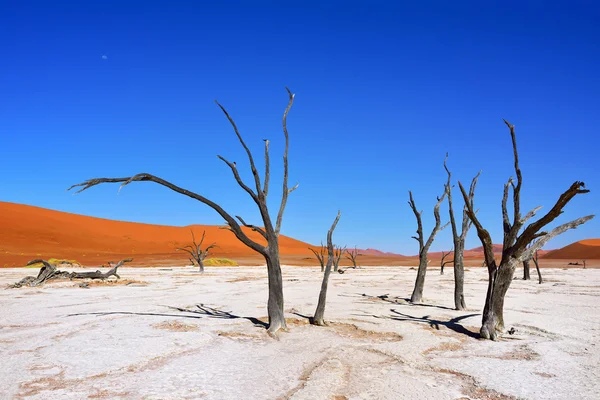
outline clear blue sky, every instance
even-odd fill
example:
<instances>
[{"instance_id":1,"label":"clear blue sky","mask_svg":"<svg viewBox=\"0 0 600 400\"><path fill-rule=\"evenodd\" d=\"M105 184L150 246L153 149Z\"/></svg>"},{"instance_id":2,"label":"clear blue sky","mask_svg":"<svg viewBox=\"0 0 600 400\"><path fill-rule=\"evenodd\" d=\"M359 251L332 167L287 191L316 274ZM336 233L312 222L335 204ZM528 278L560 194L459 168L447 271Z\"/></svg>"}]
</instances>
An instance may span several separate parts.
<instances>
[{"instance_id":1,"label":"clear blue sky","mask_svg":"<svg viewBox=\"0 0 600 400\"><path fill-rule=\"evenodd\" d=\"M223 223L219 216L206 206L150 183L132 184L117 195L117 186L107 184L73 197L65 188L89 178L150 172L209 197L249 221L259 222L253 203L234 181L228 168L216 158L217 153L237 162L248 180L245 156L214 98L231 112L262 168L262 138L272 140L272 211L279 200L282 143L281 117L287 101L284 85L297 94L290 116L290 183L300 182L300 188L290 196L282 233L318 244L340 208L343 216L336 232L336 242L416 255L415 220L407 203L409 188L424 213L425 231L430 232L435 195L441 195L446 177L442 162L447 150L454 177L467 183L481 169L476 201L482 221L497 242L502 242L500 204L503 183L513 173L509 132L502 121L504 117L516 126L524 179L523 210L542 204L547 211L574 180L583 180L593 192L575 198L559 221L599 212L600 50L600 5L592 1L478 2L391 2L376 1L274 2L58 1L2 2L0 14L0 200L114 219L177 225ZM550 249L581 239L600 236L599 218L550 242ZM441 233L432 250L451 248L450 229ZM480 246L474 230L469 236L467 247Z\"/></svg>"}]
</instances>

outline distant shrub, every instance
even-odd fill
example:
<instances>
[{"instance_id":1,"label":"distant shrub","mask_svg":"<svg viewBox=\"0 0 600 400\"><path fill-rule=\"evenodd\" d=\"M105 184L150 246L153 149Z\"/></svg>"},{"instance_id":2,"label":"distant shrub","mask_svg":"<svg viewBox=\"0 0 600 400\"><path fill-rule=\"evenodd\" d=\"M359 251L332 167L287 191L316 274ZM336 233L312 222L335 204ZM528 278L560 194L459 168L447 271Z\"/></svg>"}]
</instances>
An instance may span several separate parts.
<instances>
[{"instance_id":1,"label":"distant shrub","mask_svg":"<svg viewBox=\"0 0 600 400\"><path fill-rule=\"evenodd\" d=\"M225 258L209 258L204 261L204 265L207 266L238 266L238 263L232 260Z\"/></svg>"}]
</instances>

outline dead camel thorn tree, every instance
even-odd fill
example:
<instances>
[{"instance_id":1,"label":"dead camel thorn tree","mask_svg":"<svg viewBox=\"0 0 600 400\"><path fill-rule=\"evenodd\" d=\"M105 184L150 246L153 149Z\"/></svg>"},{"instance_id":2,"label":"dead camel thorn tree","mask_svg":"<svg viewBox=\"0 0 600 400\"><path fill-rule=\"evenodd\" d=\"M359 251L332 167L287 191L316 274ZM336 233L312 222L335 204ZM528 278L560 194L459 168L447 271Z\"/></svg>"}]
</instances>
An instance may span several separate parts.
<instances>
[{"instance_id":1,"label":"dead camel thorn tree","mask_svg":"<svg viewBox=\"0 0 600 400\"><path fill-rule=\"evenodd\" d=\"M345 269L351 268L356 269L360 267L357 262L357 257L363 255L358 252L356 245L355 248L350 250L346 250L345 255L345 256L352 264L352 266Z\"/></svg>"},{"instance_id":2,"label":"dead camel thorn tree","mask_svg":"<svg viewBox=\"0 0 600 400\"><path fill-rule=\"evenodd\" d=\"M538 273L538 283L542 285L543 281L541 273L539 266L538 259L538 251L535 251L534 255L532 259L535 265L537 273Z\"/></svg>"},{"instance_id":3,"label":"dead camel thorn tree","mask_svg":"<svg viewBox=\"0 0 600 400\"><path fill-rule=\"evenodd\" d=\"M288 104L283 114L282 125L285 138L285 147L283 157L283 191L278 213L274 225L267 204L270 174L269 141L265 139L265 170L263 186L251 152L244 141L234 121L223 106L215 101L230 123L239 141L247 154L254 181L255 191L243 182L240 176L235 162L231 162L219 155L218 158L224 162L230 168L237 183L248 194L258 207L263 223L263 227L248 224L239 216L234 217L216 203L201 195L180 187L161 178L147 173L141 173L130 177L120 178L95 178L73 186L68 189L80 188L77 193L103 183L122 183L121 188L133 182L140 181L150 181L166 187L178 193L194 199L212 208L226 221L227 227L242 243L264 257L267 265L269 294L267 306L269 322L268 333L273 336L280 329L287 330L287 326L284 316L284 307L283 288L279 252L279 237L284 211L287 203L288 195L296 189L298 185L288 189L288 160L289 138L287 127L287 116L293 104L294 96L287 87L288 97ZM242 230L242 226L249 228L262 236L267 245L260 243L253 240Z\"/></svg>"},{"instance_id":4,"label":"dead camel thorn tree","mask_svg":"<svg viewBox=\"0 0 600 400\"><path fill-rule=\"evenodd\" d=\"M465 243L468 232L471 228L472 224L467 214L466 206L463 207L462 223L460 233L458 230L454 213L451 180L451 173L447 165L448 153L447 153L443 164L448 176L448 180L445 186L448 200L450 223L452 228L452 232L454 248L454 257L453 261L454 269L454 302L456 310L466 310L466 305L464 294L464 253ZM472 181L469 192L469 202L473 203L474 194L478 179L482 171L479 171ZM442 274L443 272L443 264L442 266Z\"/></svg>"},{"instance_id":5,"label":"dead camel thorn tree","mask_svg":"<svg viewBox=\"0 0 600 400\"><path fill-rule=\"evenodd\" d=\"M191 256L190 260L193 265L198 265L200 274L204 272L204 261L209 254L211 249L217 247L216 243L212 243L212 244L203 249L202 246L205 236L206 231L203 231L202 237L199 243L196 243L194 233L191 229L192 241L192 245L188 245L181 248L176 249L178 252L179 250L187 252Z\"/></svg>"},{"instance_id":6,"label":"dead camel thorn tree","mask_svg":"<svg viewBox=\"0 0 600 400\"><path fill-rule=\"evenodd\" d=\"M339 210L337 216L327 234L327 244L328 256L323 278L317 307L314 316L312 320L312 324L322 326L326 325L324 319L324 315L326 302L326 298L328 286L328 282L331 272L332 266L335 261L334 247L332 241L333 230L334 231L341 216ZM339 263L339 256L338 258L337 257Z\"/></svg>"},{"instance_id":7,"label":"dead camel thorn tree","mask_svg":"<svg viewBox=\"0 0 600 400\"><path fill-rule=\"evenodd\" d=\"M439 209L447 193L445 190L443 195L437 199L437 202L434 208L435 225L427 241L424 240L423 229L421 215L423 213L418 211L411 192L409 190L409 204L414 213L417 220L417 236L412 236L419 244L419 265L417 275L413 292L411 296L411 302L416 303L420 303L422 299L426 273L428 262L427 255L437 233L445 228L448 224L448 223L441 227L441 221Z\"/></svg>"},{"instance_id":8,"label":"dead camel thorn tree","mask_svg":"<svg viewBox=\"0 0 600 400\"><path fill-rule=\"evenodd\" d=\"M345 245L344 247L338 245L334 245L334 255L333 264L334 272L340 272L339 265L342 255L346 254L346 249Z\"/></svg>"},{"instance_id":9,"label":"dead camel thorn tree","mask_svg":"<svg viewBox=\"0 0 600 400\"><path fill-rule=\"evenodd\" d=\"M459 181L459 186L467 208L467 212L475 227L484 249L484 254L489 276L488 287L480 332L482 338L496 340L499 332L504 331L504 320L503 309L505 296L513 278L516 267L524 261L528 260L551 239L567 230L572 229L592 219L595 215L589 215L560 225L549 231L541 231L563 213L563 209L576 195L588 193L583 182L577 181L559 197L556 203L548 213L536 221L531 223L519 234L526 222L532 218L541 207L537 207L522 217L520 211L520 194L522 183L522 176L519 164L517 147L514 126L505 120L511 135L516 176L516 186L511 177L504 187L502 206L503 225L504 235L502 256L499 264L495 262L491 236L478 220L466 190ZM511 187L513 195L513 221L510 221L507 205L509 191Z\"/></svg>"},{"instance_id":10,"label":"dead camel thorn tree","mask_svg":"<svg viewBox=\"0 0 600 400\"><path fill-rule=\"evenodd\" d=\"M321 272L324 272L325 268L326 258L325 260L326 254L326 249L327 251L326 245L325 247L321 241L321 245L318 250L318 251L311 247L309 247L309 249L315 256L319 262L319 263L321 267Z\"/></svg>"},{"instance_id":11,"label":"dead camel thorn tree","mask_svg":"<svg viewBox=\"0 0 600 400\"><path fill-rule=\"evenodd\" d=\"M453 253L453 250L448 251L450 252L446 252L442 251L442 256L440 262L440 274L443 275L444 273L444 268L446 264L454 262L454 260L446 260L446 259L449 255Z\"/></svg>"}]
</instances>

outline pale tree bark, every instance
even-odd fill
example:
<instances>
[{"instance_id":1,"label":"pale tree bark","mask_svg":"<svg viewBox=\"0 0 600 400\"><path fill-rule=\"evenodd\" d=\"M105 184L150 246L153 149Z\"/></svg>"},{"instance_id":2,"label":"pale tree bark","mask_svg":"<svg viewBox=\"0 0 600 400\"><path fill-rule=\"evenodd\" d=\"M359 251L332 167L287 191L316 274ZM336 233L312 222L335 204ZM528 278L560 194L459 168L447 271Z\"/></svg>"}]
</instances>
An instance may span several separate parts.
<instances>
[{"instance_id":1,"label":"pale tree bark","mask_svg":"<svg viewBox=\"0 0 600 400\"><path fill-rule=\"evenodd\" d=\"M411 237L419 242L419 266L413 292L411 296L411 302L416 303L420 303L422 300L425 278L428 262L427 256L429 249L432 244L437 233L446 227L448 224L441 226L441 221L439 209L447 193L445 190L443 194L438 200L434 208L435 225L427 241L424 240L421 214L423 213L418 211L411 192L409 190L409 204L414 213L417 220L417 236Z\"/></svg>"},{"instance_id":2,"label":"pale tree bark","mask_svg":"<svg viewBox=\"0 0 600 400\"><path fill-rule=\"evenodd\" d=\"M80 188L77 193L103 183L121 183L121 188L133 182L140 181L150 181L166 187L178 193L194 199L208 206L217 212L225 221L229 230L245 245L264 257L267 265L269 292L267 307L269 322L268 333L273 336L280 329L287 330L284 312L283 288L279 252L279 236L284 212L287 202L288 195L299 186L288 188L288 165L289 137L287 127L287 116L293 104L294 96L287 87L288 97L288 104L283 115L282 124L285 141L285 148L283 156L283 193L274 225L267 205L270 175L269 141L265 139L265 163L264 186L261 185L261 179L258 172L251 152L244 141L234 121L222 105L216 102L227 118L247 155L254 182L255 190L245 184L240 176L235 162L231 162L219 155L218 157L230 168L237 183L251 198L258 207L264 227L248 224L239 216L234 217L216 203L201 195L180 187L161 178L147 173L141 173L130 177L120 178L95 178L73 186L69 189ZM243 231L242 226L257 232L265 239L266 245L253 240Z\"/></svg>"},{"instance_id":3,"label":"pale tree bark","mask_svg":"<svg viewBox=\"0 0 600 400\"><path fill-rule=\"evenodd\" d=\"M332 266L335 261L334 246L333 248L332 237L333 233L342 214L338 211L337 216L327 234L327 244L328 256L323 278L317 306L312 323L316 325L322 326L326 325L324 319L324 315L326 302L326 298L328 286L328 282L331 272Z\"/></svg>"},{"instance_id":4,"label":"pale tree bark","mask_svg":"<svg viewBox=\"0 0 600 400\"><path fill-rule=\"evenodd\" d=\"M199 268L198 272L203 273L204 271L204 261L209 254L210 250L218 246L214 243L213 243L205 248L202 247L205 237L206 231L203 231L202 237L199 243L196 243L194 233L191 229L192 241L192 245L188 245L180 248L175 249L187 252L191 256L190 260L193 265L197 265Z\"/></svg>"},{"instance_id":5,"label":"pale tree bark","mask_svg":"<svg viewBox=\"0 0 600 400\"><path fill-rule=\"evenodd\" d=\"M564 208L576 195L589 192L585 187L583 182L575 181L559 198L551 210L545 215L536 221L531 223L520 233L526 222L534 216L540 208L539 206L522 217L520 211L520 192L522 184L522 175L519 167L518 156L514 126L505 121L511 135L516 176L516 186L511 177L505 186L502 204L502 210L504 234L502 258L498 265L494 258L492 240L489 233L478 220L472 204L466 191L459 181L459 186L467 208L467 213L477 230L478 235L484 248L485 261L488 267L489 280L480 333L482 338L494 340L498 339L498 332L504 332L504 299L513 278L516 267L524 261L529 259L551 239L569 229L573 229L593 218L594 214L568 222L553 229L548 232L542 230L562 213ZM513 195L513 221L510 221L507 205L508 193L511 187Z\"/></svg>"},{"instance_id":6,"label":"pale tree bark","mask_svg":"<svg viewBox=\"0 0 600 400\"><path fill-rule=\"evenodd\" d=\"M454 262L454 260L446 260L446 259L449 255L453 253L453 250L452 250L448 252L446 252L442 251L442 255L440 263L440 274L443 275L444 273L444 268L446 264Z\"/></svg>"},{"instance_id":7,"label":"pale tree bark","mask_svg":"<svg viewBox=\"0 0 600 400\"><path fill-rule=\"evenodd\" d=\"M325 260L326 254L326 245L325 247L321 241L321 245L318 251L312 248L308 248L315 256L319 262L321 268L321 272L324 272L325 268L326 258Z\"/></svg>"},{"instance_id":8,"label":"pale tree bark","mask_svg":"<svg viewBox=\"0 0 600 400\"><path fill-rule=\"evenodd\" d=\"M449 214L454 246L454 302L456 310L466 310L466 304L464 294L464 251L466 238L472 224L467 214L466 206L463 206L462 224L460 233L458 230L453 207L453 203L451 177L451 173L447 165L448 153L444 161L444 167L449 177L445 186L448 198ZM473 201L475 190L481 172L480 170L472 180L469 192L469 201L473 206Z\"/></svg>"}]
</instances>

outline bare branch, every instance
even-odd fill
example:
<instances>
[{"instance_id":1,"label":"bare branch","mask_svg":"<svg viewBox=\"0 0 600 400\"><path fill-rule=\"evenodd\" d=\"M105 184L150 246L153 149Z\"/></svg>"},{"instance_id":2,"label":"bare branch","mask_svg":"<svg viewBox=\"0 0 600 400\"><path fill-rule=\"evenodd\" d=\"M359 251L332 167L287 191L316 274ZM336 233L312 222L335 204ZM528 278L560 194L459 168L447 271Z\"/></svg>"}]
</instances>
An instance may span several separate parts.
<instances>
[{"instance_id":1,"label":"bare branch","mask_svg":"<svg viewBox=\"0 0 600 400\"><path fill-rule=\"evenodd\" d=\"M242 225L253 230L257 232L266 239L267 239L267 235L265 231L261 228L257 226L251 224L247 224L240 215L235 217L242 223Z\"/></svg>"},{"instance_id":2,"label":"bare branch","mask_svg":"<svg viewBox=\"0 0 600 400\"><path fill-rule=\"evenodd\" d=\"M484 248L484 252L485 262L489 269L495 267L495 260L493 250L492 240L490 235L488 231L484 228L478 219L473 209L473 204L469 201L469 197L460 181L459 182L459 187L463 196L468 217L469 217L472 222L475 226L479 237L481 241Z\"/></svg>"},{"instance_id":3,"label":"bare branch","mask_svg":"<svg viewBox=\"0 0 600 400\"><path fill-rule=\"evenodd\" d=\"M521 220L521 225L523 225L530 219L536 215L537 211L544 207L540 206L538 206L527 213Z\"/></svg>"},{"instance_id":4,"label":"bare branch","mask_svg":"<svg viewBox=\"0 0 600 400\"><path fill-rule=\"evenodd\" d=\"M513 183L513 211L514 215L511 236L516 237L519 231L522 226L520 223L521 219L520 212L520 192L522 184L522 176L521 171L519 166L519 162L515 131L514 126L507 121L503 120L508 127L511 135L514 158L514 166L516 174L517 182L515 187Z\"/></svg>"},{"instance_id":5,"label":"bare branch","mask_svg":"<svg viewBox=\"0 0 600 400\"><path fill-rule=\"evenodd\" d=\"M460 239L464 242L469 231L472 225L472 221L468 217L466 210L466 204L463 208L463 214L462 229ZM481 172L480 170L472 180L469 192L469 201L473 209L474 206L474 198L476 186ZM474 212L477 214L478 210Z\"/></svg>"},{"instance_id":6,"label":"bare branch","mask_svg":"<svg viewBox=\"0 0 600 400\"><path fill-rule=\"evenodd\" d=\"M419 253L423 250L424 245L423 230L421 217L422 211L418 213L411 191L409 191L409 204L417 220L417 236L411 236L418 241L419 245Z\"/></svg>"},{"instance_id":7,"label":"bare branch","mask_svg":"<svg viewBox=\"0 0 600 400\"><path fill-rule=\"evenodd\" d=\"M288 187L288 163L289 141L289 137L287 129L287 116L293 104L294 99L295 95L286 87L288 93L289 99L288 104L284 112L282 122L283 130L285 138L285 149L283 159L284 168L283 185L283 193L279 210L276 222L275 234L278 236L280 232L283 215L287 201L288 196L290 192L294 190L299 186L297 185L290 190Z\"/></svg>"},{"instance_id":8,"label":"bare branch","mask_svg":"<svg viewBox=\"0 0 600 400\"><path fill-rule=\"evenodd\" d=\"M182 188L171 183L163 179L147 173L142 173L131 177L125 178L97 178L88 180L82 183L71 186L68 190L81 187L76 193L79 193L94 186L105 183L122 183L121 187L135 181L150 181L166 187L176 192L197 200L210 207L225 219L230 229L243 244L262 254L266 254L266 248L248 238L234 218L229 214L220 206L212 201L198 194Z\"/></svg>"},{"instance_id":9,"label":"bare branch","mask_svg":"<svg viewBox=\"0 0 600 400\"><path fill-rule=\"evenodd\" d=\"M432 244L437 233L449 225L447 224L440 228L441 222L440 214L439 210L442 203L447 193L448 192L444 191L443 195L439 198L434 208L435 225L423 249L423 251L427 252Z\"/></svg>"},{"instance_id":10,"label":"bare branch","mask_svg":"<svg viewBox=\"0 0 600 400\"><path fill-rule=\"evenodd\" d=\"M269 141L270 140L266 139L264 140L265 144L265 177L263 193L264 197L266 198L268 194L269 183L270 179L270 167L269 146Z\"/></svg>"},{"instance_id":11,"label":"bare branch","mask_svg":"<svg viewBox=\"0 0 600 400\"><path fill-rule=\"evenodd\" d=\"M532 259L535 252L539 250L549 241L556 236L561 234L566 231L570 229L575 229L580 225L592 219L596 215L589 215L569 222L556 227L536 241L527 249L523 252L519 258L519 261L527 260Z\"/></svg>"},{"instance_id":12,"label":"bare branch","mask_svg":"<svg viewBox=\"0 0 600 400\"><path fill-rule=\"evenodd\" d=\"M251 188L246 185L241 178L237 169L236 164L235 162L231 162L227 160L223 157L219 155L217 155L217 157L228 165L232 171L235 179L239 186L243 188L251 197L258 205L259 203L259 199L258 197Z\"/></svg>"},{"instance_id":13,"label":"bare branch","mask_svg":"<svg viewBox=\"0 0 600 400\"><path fill-rule=\"evenodd\" d=\"M256 189L258 196L261 196L261 189L260 178L254 162L253 157L249 149L245 143L234 121L223 106L215 100L215 102L222 110L232 126L236 135L246 152L249 160L252 173L254 177Z\"/></svg>"}]
</instances>

